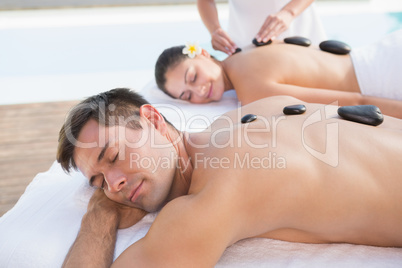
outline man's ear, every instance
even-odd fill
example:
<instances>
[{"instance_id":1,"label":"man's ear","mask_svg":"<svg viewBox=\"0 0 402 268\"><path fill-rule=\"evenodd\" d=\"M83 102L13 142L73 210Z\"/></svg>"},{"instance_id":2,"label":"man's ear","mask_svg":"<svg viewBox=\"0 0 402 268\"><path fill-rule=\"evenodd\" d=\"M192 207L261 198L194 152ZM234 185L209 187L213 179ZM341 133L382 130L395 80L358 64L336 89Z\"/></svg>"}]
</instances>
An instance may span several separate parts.
<instances>
[{"instance_id":1,"label":"man's ear","mask_svg":"<svg viewBox=\"0 0 402 268\"><path fill-rule=\"evenodd\" d=\"M202 49L201 55L206 56L204 57L210 58L211 57L209 53L204 49Z\"/></svg>"},{"instance_id":2,"label":"man's ear","mask_svg":"<svg viewBox=\"0 0 402 268\"><path fill-rule=\"evenodd\" d=\"M166 122L163 117L156 108L149 104L145 104L140 107L140 116L146 118L152 124L153 124L156 129L163 135L165 135L168 131Z\"/></svg>"}]
</instances>

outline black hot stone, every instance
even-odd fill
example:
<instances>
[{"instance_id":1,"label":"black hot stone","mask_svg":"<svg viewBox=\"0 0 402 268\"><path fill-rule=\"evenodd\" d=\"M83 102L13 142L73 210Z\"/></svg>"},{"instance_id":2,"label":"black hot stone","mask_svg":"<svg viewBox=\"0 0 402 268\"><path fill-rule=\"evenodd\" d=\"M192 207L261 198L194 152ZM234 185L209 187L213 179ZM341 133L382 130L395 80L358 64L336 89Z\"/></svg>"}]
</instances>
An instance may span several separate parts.
<instances>
[{"instance_id":1,"label":"black hot stone","mask_svg":"<svg viewBox=\"0 0 402 268\"><path fill-rule=\"evenodd\" d=\"M351 49L351 47L345 43L339 41L333 40L326 40L328 41L324 41L319 44L320 49L327 52L340 55L345 55L350 53Z\"/></svg>"},{"instance_id":2,"label":"black hot stone","mask_svg":"<svg viewBox=\"0 0 402 268\"><path fill-rule=\"evenodd\" d=\"M241 123L246 124L244 123L249 123L255 121L257 118L257 116L253 114L247 114L241 118Z\"/></svg>"},{"instance_id":3,"label":"black hot stone","mask_svg":"<svg viewBox=\"0 0 402 268\"><path fill-rule=\"evenodd\" d=\"M242 51L241 48L236 48L235 52L232 54L235 54Z\"/></svg>"},{"instance_id":4,"label":"black hot stone","mask_svg":"<svg viewBox=\"0 0 402 268\"><path fill-rule=\"evenodd\" d=\"M268 41L264 43L265 42L258 42L256 38L255 37L252 41L252 43L256 46L261 46L268 45L272 43L272 40L268 40Z\"/></svg>"},{"instance_id":5,"label":"black hot stone","mask_svg":"<svg viewBox=\"0 0 402 268\"><path fill-rule=\"evenodd\" d=\"M355 106L344 106L339 108L338 110L338 114L343 118L350 121L376 126L381 124L383 121L383 115L378 107L377 107L373 105L359 105Z\"/></svg>"},{"instance_id":6,"label":"black hot stone","mask_svg":"<svg viewBox=\"0 0 402 268\"><path fill-rule=\"evenodd\" d=\"M287 106L283 108L283 113L287 115L291 115L302 114L306 111L306 109L305 105L300 104L298 105L293 105Z\"/></svg>"},{"instance_id":7,"label":"black hot stone","mask_svg":"<svg viewBox=\"0 0 402 268\"><path fill-rule=\"evenodd\" d=\"M284 39L284 42L288 44L292 44L296 45L303 46L307 47L311 45L311 41L308 39L303 37L297 36L293 36L295 37L289 37Z\"/></svg>"}]
</instances>

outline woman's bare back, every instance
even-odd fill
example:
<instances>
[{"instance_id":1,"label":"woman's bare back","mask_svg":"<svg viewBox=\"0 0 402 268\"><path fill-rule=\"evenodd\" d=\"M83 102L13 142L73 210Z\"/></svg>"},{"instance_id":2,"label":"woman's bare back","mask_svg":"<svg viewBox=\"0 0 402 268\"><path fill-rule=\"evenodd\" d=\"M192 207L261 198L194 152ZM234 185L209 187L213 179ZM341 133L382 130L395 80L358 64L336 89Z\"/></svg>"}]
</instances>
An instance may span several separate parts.
<instances>
[{"instance_id":1,"label":"woman's bare back","mask_svg":"<svg viewBox=\"0 0 402 268\"><path fill-rule=\"evenodd\" d=\"M224 68L238 94L240 100L248 103L262 97L266 97L276 95L295 95L286 93L285 89L276 89L271 85L287 85L300 87L310 89L323 89L357 93L361 93L359 87L353 67L353 65L349 55L337 55L322 51L316 47L303 47L295 45L286 44L282 42L276 42L269 45L256 48L251 46L245 49L240 53L228 58L224 62ZM314 94L314 90L309 93Z\"/></svg>"}]
</instances>

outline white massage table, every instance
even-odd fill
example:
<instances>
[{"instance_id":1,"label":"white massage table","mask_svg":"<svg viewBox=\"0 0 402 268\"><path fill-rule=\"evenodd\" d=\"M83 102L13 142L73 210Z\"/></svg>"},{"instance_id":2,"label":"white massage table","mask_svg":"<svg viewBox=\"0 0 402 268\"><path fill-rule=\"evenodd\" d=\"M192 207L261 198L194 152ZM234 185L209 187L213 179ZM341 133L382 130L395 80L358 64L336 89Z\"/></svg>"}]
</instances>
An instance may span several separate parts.
<instances>
[{"instance_id":1,"label":"white massage table","mask_svg":"<svg viewBox=\"0 0 402 268\"><path fill-rule=\"evenodd\" d=\"M60 267L79 230L81 219L86 210L87 203L93 191L81 173L73 172L69 175L63 172L59 164L55 162L47 172L38 174L30 184L14 208L0 218L0 267L22 268L27 267ZM402 249L352 245L348 244L313 244L291 243L267 239L245 239L228 248L218 263L216 267L402 267ZM172 100L157 89L153 81L142 91L146 98L153 104L178 128L194 131L199 131L210 123L217 116L227 111L238 107L236 96L233 91L225 93L223 102L204 105L189 104L178 100ZM148 215L137 224L127 229L119 230L115 253L115 259L130 245L145 235L156 216L155 212Z\"/></svg>"}]
</instances>

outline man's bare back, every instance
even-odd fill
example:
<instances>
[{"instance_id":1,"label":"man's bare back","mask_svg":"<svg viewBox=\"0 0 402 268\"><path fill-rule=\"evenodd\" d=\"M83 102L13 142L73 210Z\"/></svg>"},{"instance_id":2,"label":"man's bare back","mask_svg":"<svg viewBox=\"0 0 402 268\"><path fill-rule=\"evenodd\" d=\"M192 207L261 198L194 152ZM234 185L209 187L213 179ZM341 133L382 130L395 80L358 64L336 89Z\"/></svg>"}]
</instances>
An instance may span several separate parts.
<instances>
[{"instance_id":1,"label":"man's bare back","mask_svg":"<svg viewBox=\"0 0 402 268\"><path fill-rule=\"evenodd\" d=\"M402 150L402 123L394 118L387 118L385 123L377 127L363 125L343 120L339 120L334 106L328 106L326 111L322 105L306 104L308 110L304 115L288 116L282 115L282 109L285 105L301 103L286 97L276 97L258 101L242 108L240 114L236 111L229 113L230 121L225 116L215 121L210 132L190 136L192 143L205 144L213 132L219 129L234 129L233 133L228 131L216 136L217 143L230 145L220 149L213 145L214 138L206 149L189 149L192 158L197 160L204 156L206 161L210 161L209 168L202 168L199 162L193 174L190 194L197 194L214 184L213 188L233 189L233 193L228 195L234 198L226 203L239 213L244 213L242 225L249 228L242 228L243 238L252 236L267 237L289 241L315 243L342 242L383 246L402 246L402 235L395 235L402 221L401 206L402 194L394 190L402 188L402 181L398 175L402 169L396 162ZM240 123L241 116L251 113L258 114L258 120L245 125ZM379 148L384 146L384 138L387 147L394 149L383 154ZM219 168L212 168L218 161L230 158ZM379 139L379 135L386 132L386 137ZM231 127L229 122L235 122Z\"/></svg>"},{"instance_id":2,"label":"man's bare back","mask_svg":"<svg viewBox=\"0 0 402 268\"><path fill-rule=\"evenodd\" d=\"M399 159L402 148L402 120L385 116L384 123L377 127L365 125L339 119L336 113L337 107L304 103L308 110L302 115L285 116L282 112L284 106L303 103L291 97L278 96L260 100L223 115L214 122L211 127L200 133L185 133L183 140L177 131L168 126L156 109L149 105L142 105L138 115L142 129L124 128L120 126L102 127L93 119L86 122L77 138L80 143L93 144L107 141L107 145L75 148L74 161L91 183L105 188L96 192L83 219L81 230L66 260L66 266L89 263L107 263L111 261L117 228L128 226L139 220L138 209L154 209L164 205L146 236L126 249L113 265L117 267L140 266L188 266L196 264L209 267L215 265L227 247L242 239L254 237L265 237L289 241L312 243L348 243L381 246L393 246L402 247L402 234L399 227L402 223L402 181L400 177L402 170ZM173 155L180 165L160 167L154 172L140 166L132 166L128 158L118 159L119 152L127 156L133 153L156 160ZM241 118L246 114L256 114L257 120L241 125ZM133 146L135 140L146 143L139 147ZM124 137L117 133L124 129ZM151 147L152 143L163 147ZM93 249L89 255L87 248ZM123 207L117 203L128 205Z\"/></svg>"},{"instance_id":3,"label":"man's bare back","mask_svg":"<svg viewBox=\"0 0 402 268\"><path fill-rule=\"evenodd\" d=\"M239 240L252 237L263 237L295 242L316 243L348 243L381 246L402 246L402 234L399 230L402 220L402 199L400 174L402 169L397 160L402 150L402 121L388 116L380 127L368 126L339 119L336 113L336 107L305 103L307 111L304 115L284 116L281 111L284 106L301 102L295 99L287 97L273 97L258 101L227 114L216 120L209 129L201 133L188 135L186 146L194 169L188 194L170 201L162 210L145 238L128 249L118 259L116 264L126 264L139 258L142 254L156 254L161 256L161 264L170 258L159 252L181 252L172 263L186 265L194 264L201 260L204 265L214 265L227 247ZM249 113L257 114L258 120L248 124L240 124L241 117ZM144 253L143 248L150 249L152 244L152 251ZM157 257L152 260L158 264Z\"/></svg>"}]
</instances>

